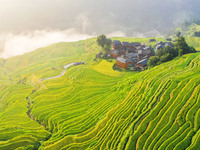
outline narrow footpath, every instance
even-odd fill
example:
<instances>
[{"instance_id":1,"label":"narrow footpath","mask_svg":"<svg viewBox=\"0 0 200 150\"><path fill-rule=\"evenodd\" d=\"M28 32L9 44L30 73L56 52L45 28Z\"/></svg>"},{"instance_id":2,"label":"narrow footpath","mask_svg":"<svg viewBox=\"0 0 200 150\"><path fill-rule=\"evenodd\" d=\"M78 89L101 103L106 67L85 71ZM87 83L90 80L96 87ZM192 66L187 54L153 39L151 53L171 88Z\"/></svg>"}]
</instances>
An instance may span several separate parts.
<instances>
[{"instance_id":1,"label":"narrow footpath","mask_svg":"<svg viewBox=\"0 0 200 150\"><path fill-rule=\"evenodd\" d=\"M65 70L60 73L60 75L52 77L44 78L39 80L42 81L52 79L58 78L62 76L66 73L67 69L68 68L72 65L74 65L74 63L71 63L64 66L64 68Z\"/></svg>"}]
</instances>

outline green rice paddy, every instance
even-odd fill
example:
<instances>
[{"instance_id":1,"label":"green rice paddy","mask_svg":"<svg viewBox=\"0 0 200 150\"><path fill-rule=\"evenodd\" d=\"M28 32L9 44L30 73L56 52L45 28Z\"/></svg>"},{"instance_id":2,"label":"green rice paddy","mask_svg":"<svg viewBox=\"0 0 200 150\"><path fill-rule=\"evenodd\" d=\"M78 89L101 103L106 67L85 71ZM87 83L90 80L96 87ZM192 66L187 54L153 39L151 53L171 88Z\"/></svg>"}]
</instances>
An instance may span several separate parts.
<instances>
[{"instance_id":1,"label":"green rice paddy","mask_svg":"<svg viewBox=\"0 0 200 150\"><path fill-rule=\"evenodd\" d=\"M0 76L5 77L0 79L1 86L0 97L0 150L10 150L15 149L22 150L26 149L55 150L63 149L76 150L146 150L156 150L173 149L180 150L184 149L191 150L197 150L200 146L200 99L199 95L200 91L200 53L184 55L181 57L142 72L119 72L112 70L115 60L93 60L99 49L94 38L88 40L71 43L58 43L45 48L42 48L30 53L8 59L4 66L1 66L1 72ZM85 65L71 66L63 76L59 78L45 81L39 79L58 75L62 71L65 64L78 61L85 61ZM141 39L146 43L149 39ZM130 37L130 41L135 40Z\"/></svg>"}]
</instances>

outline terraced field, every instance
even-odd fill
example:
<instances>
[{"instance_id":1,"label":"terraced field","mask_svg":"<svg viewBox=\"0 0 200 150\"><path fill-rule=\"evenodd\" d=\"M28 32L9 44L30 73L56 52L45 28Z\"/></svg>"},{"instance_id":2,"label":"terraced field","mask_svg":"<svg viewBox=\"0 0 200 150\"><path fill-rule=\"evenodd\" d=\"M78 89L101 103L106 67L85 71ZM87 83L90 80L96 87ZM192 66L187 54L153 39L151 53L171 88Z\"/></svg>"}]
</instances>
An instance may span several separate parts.
<instances>
[{"instance_id":1,"label":"terraced field","mask_svg":"<svg viewBox=\"0 0 200 150\"><path fill-rule=\"evenodd\" d=\"M79 150L124 150L141 150L174 149L178 150L187 149L197 150L200 146L200 99L199 95L200 91L200 54L198 53L185 55L179 58L139 73L137 72L118 72L113 70L112 67L115 62L106 60L94 61L93 59L98 50L95 39L67 44L64 49L58 48L60 55L68 48L77 46L77 52L81 50L81 55L76 54L72 57L64 57L51 55L38 63L34 60L28 60L25 67L18 67L11 66L11 62L17 62L20 64L25 62L26 56L20 56L21 61L17 57L10 60L4 65L9 68L12 84L9 80L2 84L5 88L1 91L0 100L0 149L27 149L56 150L60 149ZM40 81L41 78L57 75L63 70L62 66L75 60L85 60L85 64L68 68L64 76L56 79ZM37 57L36 52L34 56ZM54 67L57 69L50 69Z\"/></svg>"},{"instance_id":2,"label":"terraced field","mask_svg":"<svg viewBox=\"0 0 200 150\"><path fill-rule=\"evenodd\" d=\"M28 112L27 104L27 100L25 96L27 96L27 98L32 91L31 86L22 85L18 84L20 85L13 85L5 89L1 92L0 99L1 104L0 107L0 121L1 119L0 126L0 149L3 150L8 150L18 148L26 147L30 149L36 148L40 145L38 141L44 140L50 136L49 132L45 130L45 128L35 121L34 121L27 116L27 110Z\"/></svg>"},{"instance_id":3,"label":"terraced field","mask_svg":"<svg viewBox=\"0 0 200 150\"><path fill-rule=\"evenodd\" d=\"M187 43L191 46L192 46L198 51L200 51L200 37L190 37L186 38Z\"/></svg>"},{"instance_id":4,"label":"terraced field","mask_svg":"<svg viewBox=\"0 0 200 150\"><path fill-rule=\"evenodd\" d=\"M60 72L64 70L63 67L64 65L74 61L74 60L79 61L83 60L87 63L91 61L94 57L94 53L98 48L95 43L95 39L90 39L90 40L71 43L60 43L52 45L48 47L42 48L30 53L24 55L11 58L7 60L4 64L0 64L0 150L26 149L37 149L42 144L38 141L45 141L50 138L51 132L46 130L43 124L30 116L30 107L32 104L30 97L38 89L42 90L46 88L43 83L39 82L39 79L60 74Z\"/></svg>"},{"instance_id":5,"label":"terraced field","mask_svg":"<svg viewBox=\"0 0 200 150\"><path fill-rule=\"evenodd\" d=\"M57 125L54 132L58 132L66 133L68 135L52 144L48 144L57 138L52 137L48 142L44 143L45 149L120 149L118 150L125 149L174 149L198 149L199 145L199 113L200 109L199 96L200 84L199 64L200 54L194 54L186 55L181 58L164 64L147 71L130 76L128 79L124 79L123 82L118 82L117 86L119 89L115 92L115 86L105 92L107 96L113 99L120 96L116 93L125 94L120 101L117 101L118 105L108 111L103 119L96 123L94 127L90 126L92 120L91 116L95 115L96 111L93 110L91 115L87 113L91 108L86 108L87 111L83 114L79 114L78 117L88 115L84 120L79 119L77 124L77 120L73 118L63 130L63 123L52 123ZM98 106L96 109L101 109L108 105L107 102L99 105L97 99L90 95ZM88 104L88 103L80 105L83 110ZM73 108L72 114L77 109ZM115 94L114 95L110 95L110 91ZM97 114L94 118L98 118L99 114ZM67 116L73 116L68 113ZM82 94L83 97L88 95ZM77 94L76 96L75 101L78 96ZM41 103L38 104L42 107ZM84 127L85 130L81 131ZM70 124L76 124L73 126Z\"/></svg>"}]
</instances>

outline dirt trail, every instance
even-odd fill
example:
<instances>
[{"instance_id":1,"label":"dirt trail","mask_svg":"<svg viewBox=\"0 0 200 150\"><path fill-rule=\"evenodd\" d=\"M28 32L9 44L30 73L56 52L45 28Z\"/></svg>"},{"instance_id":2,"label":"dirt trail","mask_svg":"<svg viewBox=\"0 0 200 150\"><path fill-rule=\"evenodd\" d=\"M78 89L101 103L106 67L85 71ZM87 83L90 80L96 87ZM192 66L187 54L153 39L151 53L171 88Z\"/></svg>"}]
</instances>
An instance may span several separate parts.
<instances>
[{"instance_id":1,"label":"dirt trail","mask_svg":"<svg viewBox=\"0 0 200 150\"><path fill-rule=\"evenodd\" d=\"M60 75L52 77L44 78L39 80L42 81L52 79L58 78L64 75L67 70L66 69L70 67L72 65L74 65L74 63L71 63L64 66L64 68L65 70L60 73Z\"/></svg>"}]
</instances>

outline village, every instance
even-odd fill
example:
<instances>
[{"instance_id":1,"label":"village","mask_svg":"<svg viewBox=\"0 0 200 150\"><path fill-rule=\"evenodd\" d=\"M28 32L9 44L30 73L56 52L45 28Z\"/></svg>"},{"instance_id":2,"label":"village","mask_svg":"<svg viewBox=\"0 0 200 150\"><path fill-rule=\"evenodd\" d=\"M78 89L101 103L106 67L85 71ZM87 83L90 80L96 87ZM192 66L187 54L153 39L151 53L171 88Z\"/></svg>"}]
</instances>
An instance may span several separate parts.
<instances>
[{"instance_id":1,"label":"village","mask_svg":"<svg viewBox=\"0 0 200 150\"><path fill-rule=\"evenodd\" d=\"M147 63L150 57L155 55L155 51L162 49L166 46L172 46L173 48L173 43L171 43L175 41L167 37L166 41L168 42L163 42L161 41L157 42L157 44L152 47L151 45L148 45L149 43L157 41L154 39L150 39L147 43L143 44L136 42L128 43L130 42L122 42L118 40L116 40L112 41L112 46L110 54L106 57L112 57L110 58L116 59L116 66L120 68L126 70L124 69L130 68L133 70L144 70L144 69L147 65ZM96 55L99 57L98 55L101 55L101 53Z\"/></svg>"}]
</instances>

